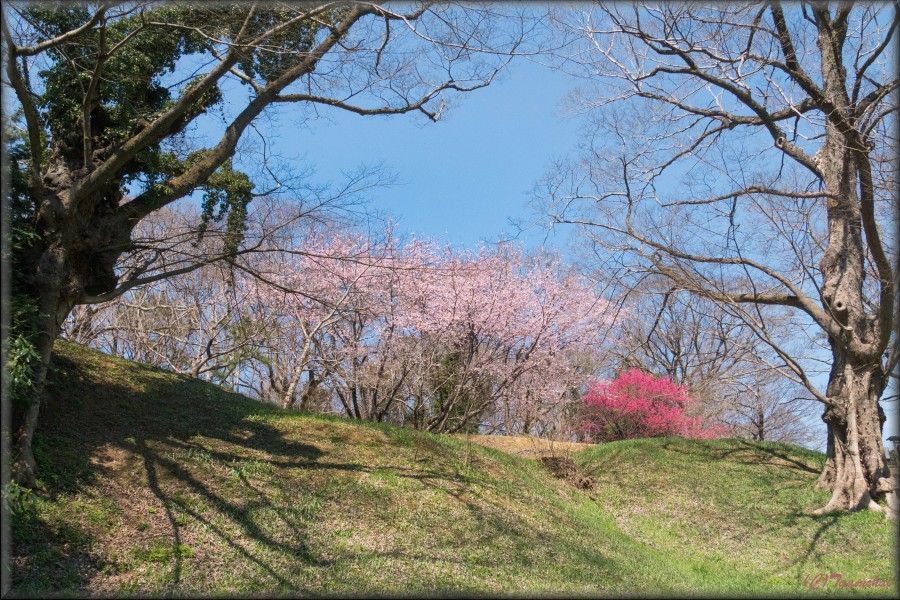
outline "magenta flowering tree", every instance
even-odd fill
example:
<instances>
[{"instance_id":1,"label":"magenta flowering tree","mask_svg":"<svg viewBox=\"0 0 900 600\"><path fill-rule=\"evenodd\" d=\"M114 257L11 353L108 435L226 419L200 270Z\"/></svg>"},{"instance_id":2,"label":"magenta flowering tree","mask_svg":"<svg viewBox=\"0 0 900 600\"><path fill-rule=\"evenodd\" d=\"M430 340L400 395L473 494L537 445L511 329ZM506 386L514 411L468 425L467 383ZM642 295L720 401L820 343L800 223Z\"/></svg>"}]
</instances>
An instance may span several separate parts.
<instances>
[{"instance_id":1,"label":"magenta flowering tree","mask_svg":"<svg viewBox=\"0 0 900 600\"><path fill-rule=\"evenodd\" d=\"M706 438L722 437L726 432L721 426L704 427L700 419L687 416L685 411L693 401L685 385L676 385L670 378L658 378L636 369L632 369L618 375L614 380L591 384L585 397L580 420L580 428L587 437L602 442L638 438L675 436L679 437Z\"/></svg>"}]
</instances>

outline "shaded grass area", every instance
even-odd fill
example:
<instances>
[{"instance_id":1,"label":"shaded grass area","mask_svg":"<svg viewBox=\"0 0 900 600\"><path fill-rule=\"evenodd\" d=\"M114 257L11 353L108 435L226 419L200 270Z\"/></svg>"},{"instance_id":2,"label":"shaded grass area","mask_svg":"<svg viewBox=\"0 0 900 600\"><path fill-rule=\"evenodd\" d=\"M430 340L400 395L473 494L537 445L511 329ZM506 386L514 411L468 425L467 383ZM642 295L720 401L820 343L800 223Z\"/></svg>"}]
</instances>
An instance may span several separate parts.
<instances>
[{"instance_id":1,"label":"shaded grass area","mask_svg":"<svg viewBox=\"0 0 900 600\"><path fill-rule=\"evenodd\" d=\"M13 520L13 595L34 597L46 593L115 595L302 594L437 594L450 590L463 593L670 594L801 593L802 573L841 568L846 575L883 576L892 563L892 529L885 521L866 515L814 518L807 513L824 502L811 489L820 455L788 447L771 447L788 458L771 457L768 445L662 440L612 444L572 455L600 483L590 495L549 476L537 462L447 436L424 435L407 429L280 410L192 379L118 359L58 341L52 382L35 443L42 489L17 505ZM855 536L851 548L836 542L843 537Z\"/></svg>"}]
</instances>

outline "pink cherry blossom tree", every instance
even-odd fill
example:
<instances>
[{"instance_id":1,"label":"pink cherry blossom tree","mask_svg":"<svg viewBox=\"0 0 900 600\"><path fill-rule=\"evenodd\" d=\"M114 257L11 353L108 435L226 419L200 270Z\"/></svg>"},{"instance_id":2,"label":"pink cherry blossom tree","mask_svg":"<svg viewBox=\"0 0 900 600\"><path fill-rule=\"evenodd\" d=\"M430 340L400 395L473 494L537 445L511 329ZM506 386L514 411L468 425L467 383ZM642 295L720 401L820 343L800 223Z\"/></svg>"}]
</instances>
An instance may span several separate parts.
<instances>
[{"instance_id":1,"label":"pink cherry blossom tree","mask_svg":"<svg viewBox=\"0 0 900 600\"><path fill-rule=\"evenodd\" d=\"M286 338L274 343L264 368L272 381L281 380L282 404L290 407L301 378L331 392L334 408L353 418L403 423L434 432L452 432L474 427L501 433L536 433L556 429L572 390L584 382L583 363L573 360L601 344L608 311L586 280L563 268L558 259L527 257L514 247L460 252L421 240L399 241L387 230L377 242L361 234L330 235L307 243L302 252L293 252L273 262L257 279L259 303Z\"/></svg>"},{"instance_id":2,"label":"pink cherry blossom tree","mask_svg":"<svg viewBox=\"0 0 900 600\"><path fill-rule=\"evenodd\" d=\"M272 334L265 341L261 350L264 356L248 379L248 384L258 390L259 395L290 408L299 400L301 408L307 408L306 402L320 386L340 376L341 368L358 350L359 339L347 331L363 330L370 316L380 311L375 305L379 298L380 280L392 259L390 238L379 242L353 231L336 232L329 227L305 234L302 248L266 254L262 264L246 274L244 286L253 289L254 301L250 310L269 323Z\"/></svg>"},{"instance_id":3,"label":"pink cherry blossom tree","mask_svg":"<svg viewBox=\"0 0 900 600\"><path fill-rule=\"evenodd\" d=\"M398 423L433 432L481 431L490 433L551 435L561 430L582 385L592 376L611 321L611 312L588 281L550 255L529 256L510 244L461 252L423 239L400 239L392 226L376 232L323 222L281 226L258 244L258 251L238 263L213 266L156 282L154 286L135 289L70 324L71 337L200 377L219 377L216 381L282 407L341 413L351 418ZM177 238L185 253L194 251L194 237ZM273 216L280 224L290 220L281 214Z\"/></svg>"},{"instance_id":4,"label":"pink cherry blossom tree","mask_svg":"<svg viewBox=\"0 0 900 600\"><path fill-rule=\"evenodd\" d=\"M566 396L567 391L584 380L571 360L574 352L597 347L609 322L607 305L595 295L589 282L562 268L556 258L528 258L515 248L503 248L458 254L447 250L434 260L435 268L407 281L402 293L406 306L400 314L400 328L443 347L454 368L434 381L436 389L452 382L422 428L434 431L459 430L474 421L498 433L534 433L541 416L546 419Z\"/></svg>"}]
</instances>

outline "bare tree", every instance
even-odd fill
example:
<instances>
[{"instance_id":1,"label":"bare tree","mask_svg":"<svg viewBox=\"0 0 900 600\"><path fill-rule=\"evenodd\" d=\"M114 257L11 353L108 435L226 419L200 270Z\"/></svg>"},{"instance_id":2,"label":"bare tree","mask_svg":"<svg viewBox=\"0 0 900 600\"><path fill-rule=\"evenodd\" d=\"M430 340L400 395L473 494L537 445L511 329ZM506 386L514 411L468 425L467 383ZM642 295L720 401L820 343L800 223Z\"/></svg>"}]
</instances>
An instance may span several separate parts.
<instances>
[{"instance_id":1,"label":"bare tree","mask_svg":"<svg viewBox=\"0 0 900 600\"><path fill-rule=\"evenodd\" d=\"M770 441L807 445L822 442L806 421L811 412L811 405L804 388L783 377L776 371L760 371L753 373L752 377L738 381L738 389L724 408L726 413L720 418L739 436L761 441Z\"/></svg>"},{"instance_id":2,"label":"bare tree","mask_svg":"<svg viewBox=\"0 0 900 600\"><path fill-rule=\"evenodd\" d=\"M237 262L247 249L243 223L251 200L285 183L271 167L257 179L240 171L241 141L270 106L295 105L310 111L336 109L367 115L419 113L438 121L451 95L487 86L513 55L526 49L523 43L539 22L529 9L423 3L397 7L371 2L328 2L228 4L190 4L110 1L48 5L7 3L3 9L2 36L6 65L3 82L21 109L18 171L21 188L9 191L30 207L23 224L33 235L29 247L14 255L26 295L35 301L41 318L36 344L43 363L37 381L43 382L54 338L75 305L105 301L131 288L197 267L198 262L169 270L157 268L162 255L158 246L141 255L145 259L130 270L115 269L122 254L136 249L132 233L138 223L164 206L196 192L205 196L200 231L219 217L228 225L221 247L198 263L224 258ZM34 466L31 444L40 404L34 400L19 417L14 475L22 483L34 483ZM241 86L244 97L222 110L225 121L218 140L205 147L190 138L189 132L207 111L224 105L227 85Z\"/></svg>"},{"instance_id":3,"label":"bare tree","mask_svg":"<svg viewBox=\"0 0 900 600\"><path fill-rule=\"evenodd\" d=\"M692 416L701 416L706 423L723 425L736 435L753 439L808 444L814 442L809 421L812 405L807 393L783 376L781 362L742 319L731 315L713 300L665 287L671 283L658 277L645 279L640 285L629 290L626 315L619 322L620 334L610 353L620 369L638 368L689 386L691 396L697 401L692 407ZM767 325L771 331L785 325L777 319L769 318ZM787 330L775 337L785 338L794 332Z\"/></svg>"},{"instance_id":4,"label":"bare tree","mask_svg":"<svg viewBox=\"0 0 900 600\"><path fill-rule=\"evenodd\" d=\"M596 130L579 165L562 166L543 183L548 212L556 223L581 223L623 273L664 275L675 287L713 299L754 331L777 354L783 367L821 403L828 430L827 462L818 484L834 492L823 510L882 509L874 500L896 501L882 443L883 412L878 403L900 356L895 335L897 264L894 220L897 145L894 131L900 83L888 59L900 17L894 4L804 3L784 8L777 1L758 4L672 4L637 6L612 5L560 15L564 30L581 34L583 43L564 58L565 65L591 81L573 103L595 117ZM815 385L816 361L797 355L768 321L788 309L795 312L795 334L828 345L831 357L827 388Z\"/></svg>"}]
</instances>

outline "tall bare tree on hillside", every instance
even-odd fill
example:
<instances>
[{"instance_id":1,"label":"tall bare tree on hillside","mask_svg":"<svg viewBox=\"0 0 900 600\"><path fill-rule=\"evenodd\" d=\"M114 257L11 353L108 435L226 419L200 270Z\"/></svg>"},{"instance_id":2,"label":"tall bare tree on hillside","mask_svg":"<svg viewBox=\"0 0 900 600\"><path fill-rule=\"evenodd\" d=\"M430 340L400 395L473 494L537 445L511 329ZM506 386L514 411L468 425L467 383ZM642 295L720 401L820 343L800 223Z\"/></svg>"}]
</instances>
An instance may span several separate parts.
<instances>
[{"instance_id":1,"label":"tall bare tree on hillside","mask_svg":"<svg viewBox=\"0 0 900 600\"><path fill-rule=\"evenodd\" d=\"M593 115L597 127L581 163L559 168L543 183L548 212L556 223L578 223L626 273L638 277L650 273L666 276L676 288L714 299L749 326L777 353L784 367L820 401L828 431L827 461L818 484L834 492L823 510L882 509L874 500L896 501L882 443L883 411L878 403L900 357L896 336L897 240L895 233L898 79L889 57L895 53L898 8L890 4L763 3L612 5L568 12L559 21L568 33L581 33L583 44L565 57L565 66L589 80L573 105ZM830 347L831 365L826 389L816 387L809 363L795 357L767 323L774 310L796 310L803 320L797 332Z\"/></svg>"}]
</instances>

